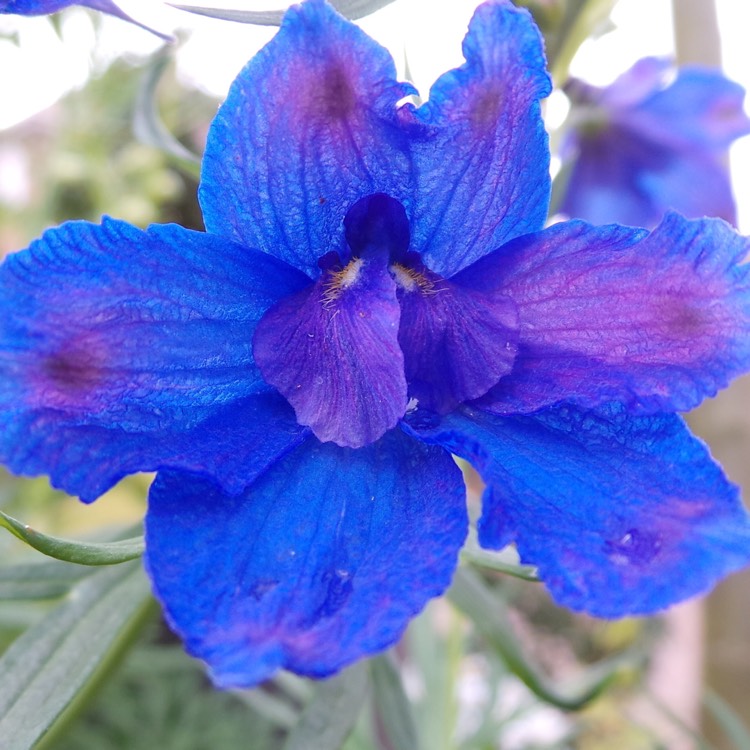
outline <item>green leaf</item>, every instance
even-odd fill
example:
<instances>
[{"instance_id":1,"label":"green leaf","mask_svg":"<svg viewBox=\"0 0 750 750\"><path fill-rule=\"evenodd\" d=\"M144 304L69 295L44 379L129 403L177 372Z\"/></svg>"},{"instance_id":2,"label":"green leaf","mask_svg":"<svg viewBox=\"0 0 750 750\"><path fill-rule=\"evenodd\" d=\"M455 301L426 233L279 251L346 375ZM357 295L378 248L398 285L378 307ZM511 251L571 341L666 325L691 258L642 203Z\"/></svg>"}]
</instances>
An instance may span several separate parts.
<instances>
[{"instance_id":1,"label":"green leaf","mask_svg":"<svg viewBox=\"0 0 750 750\"><path fill-rule=\"evenodd\" d=\"M285 10L255 11L224 9L180 4L176 3L168 3L177 9L208 17L242 23L269 26L280 26ZM352 20L364 17L392 3L395 0L331 0L331 5L335 8L344 16Z\"/></svg>"},{"instance_id":2,"label":"green leaf","mask_svg":"<svg viewBox=\"0 0 750 750\"><path fill-rule=\"evenodd\" d=\"M0 525L30 546L46 555L63 561L85 565L114 565L138 558L143 554L144 546L143 538L139 537L111 542L91 543L71 541L41 533L0 511Z\"/></svg>"},{"instance_id":3,"label":"green leaf","mask_svg":"<svg viewBox=\"0 0 750 750\"><path fill-rule=\"evenodd\" d=\"M381 656L370 660L370 672L374 699L380 721L389 741L389 746L396 750L414 750L419 747L415 722L411 709L411 704L404 691L399 673L392 660L386 656Z\"/></svg>"},{"instance_id":4,"label":"green leaf","mask_svg":"<svg viewBox=\"0 0 750 750\"><path fill-rule=\"evenodd\" d=\"M80 582L65 600L42 620L17 638L0 660L0 733L4 750L30 750L49 732L64 713L71 710L83 690L101 675L131 641L133 631L140 623L151 602L148 583L137 562L117 567L101 570Z\"/></svg>"},{"instance_id":5,"label":"green leaf","mask_svg":"<svg viewBox=\"0 0 750 750\"><path fill-rule=\"evenodd\" d=\"M355 725L368 693L368 677L366 664L360 662L334 677L319 683L314 695L305 708L298 723L289 734L284 745L284 750L338 750L351 732Z\"/></svg>"},{"instance_id":6,"label":"green leaf","mask_svg":"<svg viewBox=\"0 0 750 750\"><path fill-rule=\"evenodd\" d=\"M618 680L625 670L640 667L645 660L645 655L641 649L634 649L602 662L588 669L576 690L561 692L557 687L550 684L524 656L522 649L509 624L504 609L492 591L475 571L463 566L457 570L452 586L447 593L449 600L469 618L491 647L495 649L507 666L540 700L567 711L579 710L603 693L612 683Z\"/></svg>"},{"instance_id":7,"label":"green leaf","mask_svg":"<svg viewBox=\"0 0 750 750\"><path fill-rule=\"evenodd\" d=\"M55 598L66 594L72 586L86 576L92 574L92 567L54 561L47 562L15 565L6 567L0 567L0 601L19 600L35 600Z\"/></svg>"},{"instance_id":8,"label":"green leaf","mask_svg":"<svg viewBox=\"0 0 750 750\"><path fill-rule=\"evenodd\" d=\"M461 552L461 559L475 566L507 574L525 581L534 582L539 582L540 580L535 567L516 563L517 557L513 557L505 550L498 552L481 549L472 537Z\"/></svg>"},{"instance_id":9,"label":"green leaf","mask_svg":"<svg viewBox=\"0 0 750 750\"><path fill-rule=\"evenodd\" d=\"M200 177L200 158L187 149L166 127L158 111L157 87L169 65L171 58L169 51L163 51L156 54L145 71L136 99L133 120L133 128L136 138L145 144L158 149L170 158L176 166L197 179Z\"/></svg>"}]
</instances>

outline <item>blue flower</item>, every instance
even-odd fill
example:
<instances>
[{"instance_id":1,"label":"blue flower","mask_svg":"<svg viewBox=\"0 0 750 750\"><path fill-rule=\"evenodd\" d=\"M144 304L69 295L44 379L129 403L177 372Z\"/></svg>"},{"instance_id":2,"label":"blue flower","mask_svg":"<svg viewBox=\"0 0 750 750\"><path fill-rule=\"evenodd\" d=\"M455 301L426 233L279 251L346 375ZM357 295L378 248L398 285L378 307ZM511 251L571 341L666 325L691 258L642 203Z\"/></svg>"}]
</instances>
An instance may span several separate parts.
<instances>
[{"instance_id":1,"label":"blue flower","mask_svg":"<svg viewBox=\"0 0 750 750\"><path fill-rule=\"evenodd\" d=\"M289 11L277 36L241 71L210 129L199 192L207 233L167 225L141 230L117 220L66 223L7 259L0 270L0 458L18 474L49 473L54 484L90 502L129 472L157 470L147 513L146 565L169 620L220 686L252 686L281 667L320 677L392 644L425 603L448 587L468 527L462 478L451 453L472 461L487 482L478 540L492 550L514 541L561 604L605 617L652 612L705 590L750 558L750 524L734 489L675 412L698 404L750 364L750 279L742 260L748 244L720 220L688 221L672 213L655 232L571 221L542 231L549 202L548 147L538 101L549 93L540 37L528 13L500 0L479 7L464 43L465 65L440 77L423 107L401 102L413 89L397 82L390 55L321 0L309 0Z\"/></svg>"},{"instance_id":2,"label":"blue flower","mask_svg":"<svg viewBox=\"0 0 750 750\"><path fill-rule=\"evenodd\" d=\"M736 224L735 207L726 160L728 148L734 140L750 132L750 121L743 111L744 90L715 70L693 66L681 68L670 83L671 64L653 57L641 60L607 88L597 88L573 79L566 88L573 103L571 120L573 124L564 141L563 156L570 168L560 209L566 215L597 223L615 222L652 228L657 225L669 208L689 217L716 216Z\"/></svg>"},{"instance_id":3,"label":"blue flower","mask_svg":"<svg viewBox=\"0 0 750 750\"><path fill-rule=\"evenodd\" d=\"M71 6L81 6L109 14L138 25L167 40L171 40L170 36L162 34L141 24L125 13L114 0L0 0L0 14L9 14L29 16L38 16L52 14Z\"/></svg>"}]
</instances>

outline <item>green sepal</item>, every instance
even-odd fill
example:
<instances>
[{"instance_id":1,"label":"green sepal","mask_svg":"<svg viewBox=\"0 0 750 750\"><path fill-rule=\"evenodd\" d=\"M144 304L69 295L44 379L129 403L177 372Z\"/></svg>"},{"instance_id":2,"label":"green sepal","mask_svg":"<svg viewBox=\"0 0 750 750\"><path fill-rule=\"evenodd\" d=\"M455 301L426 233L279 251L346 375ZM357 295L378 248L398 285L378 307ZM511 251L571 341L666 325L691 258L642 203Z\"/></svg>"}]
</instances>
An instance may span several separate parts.
<instances>
[{"instance_id":1,"label":"green sepal","mask_svg":"<svg viewBox=\"0 0 750 750\"><path fill-rule=\"evenodd\" d=\"M144 541L142 536L111 542L78 542L44 534L0 511L0 526L4 527L19 539L40 552L50 557L68 562L91 566L120 564L138 558L144 553Z\"/></svg>"}]
</instances>

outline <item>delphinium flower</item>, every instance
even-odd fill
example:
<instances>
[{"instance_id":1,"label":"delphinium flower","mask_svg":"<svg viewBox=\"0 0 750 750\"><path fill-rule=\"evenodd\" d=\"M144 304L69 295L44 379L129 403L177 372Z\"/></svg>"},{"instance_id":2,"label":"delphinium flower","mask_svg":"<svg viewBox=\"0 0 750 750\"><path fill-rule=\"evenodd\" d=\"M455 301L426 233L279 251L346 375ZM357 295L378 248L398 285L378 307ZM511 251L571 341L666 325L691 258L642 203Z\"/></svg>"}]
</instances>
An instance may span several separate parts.
<instances>
[{"instance_id":1,"label":"delphinium flower","mask_svg":"<svg viewBox=\"0 0 750 750\"><path fill-rule=\"evenodd\" d=\"M199 191L206 233L169 225L139 229L117 220L65 223L6 260L0 271L0 457L17 474L50 474L53 484L90 502L130 472L156 470L146 517L146 566L168 620L221 686L252 686L281 667L321 677L395 642L413 616L449 585L468 526L462 476L451 454L472 461L487 483L477 538L491 550L515 542L522 560L535 565L558 603L604 617L653 612L706 589L750 558L750 525L734 488L675 412L693 407L750 364L750 300L745 241L720 220L689 221L671 213L655 232L570 221L543 231L549 201L548 146L538 102L550 92L541 39L528 13L503 0L479 6L464 43L465 65L440 77L419 109L403 100L414 90L398 81L389 54L321 0L310 0L290 9L277 36L240 72L210 129Z\"/></svg>"},{"instance_id":2,"label":"delphinium flower","mask_svg":"<svg viewBox=\"0 0 750 750\"><path fill-rule=\"evenodd\" d=\"M735 208L727 162L727 149L735 139L750 133L750 121L743 110L744 90L714 69L691 66L681 68L675 73L672 65L664 59L644 58L608 87L598 88L574 79L565 87L572 101L570 124L563 145L563 159L569 170L563 181L563 198L559 208L564 214L596 223L614 222L653 228L670 208L690 217L715 216L736 224Z\"/></svg>"},{"instance_id":3,"label":"delphinium flower","mask_svg":"<svg viewBox=\"0 0 750 750\"><path fill-rule=\"evenodd\" d=\"M140 26L165 39L172 38L143 25L121 10L117 3L112 0L0 0L0 14L9 14L29 16L39 16L51 14L72 6L80 6L99 11L112 15Z\"/></svg>"}]
</instances>

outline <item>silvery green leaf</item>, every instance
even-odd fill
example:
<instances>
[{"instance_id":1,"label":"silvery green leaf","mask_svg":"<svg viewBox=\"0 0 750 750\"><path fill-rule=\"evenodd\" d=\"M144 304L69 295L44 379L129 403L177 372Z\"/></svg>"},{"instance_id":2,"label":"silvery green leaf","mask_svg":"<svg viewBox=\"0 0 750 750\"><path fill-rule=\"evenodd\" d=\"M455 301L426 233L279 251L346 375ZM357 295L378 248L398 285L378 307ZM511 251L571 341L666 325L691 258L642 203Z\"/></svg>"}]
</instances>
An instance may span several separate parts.
<instances>
[{"instance_id":1,"label":"silvery green leaf","mask_svg":"<svg viewBox=\"0 0 750 750\"><path fill-rule=\"evenodd\" d=\"M67 593L72 586L86 576L92 574L92 567L55 561L46 561L38 563L20 564L0 567L0 601L36 600L56 598Z\"/></svg>"},{"instance_id":2,"label":"silvery green leaf","mask_svg":"<svg viewBox=\"0 0 750 750\"><path fill-rule=\"evenodd\" d=\"M157 148L165 154L180 168L197 179L200 175L200 158L185 147L165 126L158 111L157 98L157 87L170 62L169 54L161 53L156 55L146 70L139 89L133 117L133 128L136 138L147 145Z\"/></svg>"},{"instance_id":3,"label":"silvery green leaf","mask_svg":"<svg viewBox=\"0 0 750 750\"><path fill-rule=\"evenodd\" d=\"M368 673L366 663L359 662L334 677L319 683L312 698L305 708L298 723L290 732L284 745L284 750L338 750L352 730L355 725L368 693Z\"/></svg>"},{"instance_id":4,"label":"silvery green leaf","mask_svg":"<svg viewBox=\"0 0 750 750\"><path fill-rule=\"evenodd\" d=\"M274 26L280 26L285 10L256 11L233 9L223 9L174 3L169 3L175 8L196 14L218 19L257 25ZM393 0L331 0L331 4L344 16L352 20L361 18L368 15L393 2Z\"/></svg>"},{"instance_id":5,"label":"silvery green leaf","mask_svg":"<svg viewBox=\"0 0 750 750\"><path fill-rule=\"evenodd\" d=\"M5 528L18 538L38 551L46 555L63 561L85 565L112 565L132 560L141 556L145 547L142 536L113 542L78 542L44 534L0 511L0 526Z\"/></svg>"},{"instance_id":6,"label":"silvery green leaf","mask_svg":"<svg viewBox=\"0 0 750 750\"><path fill-rule=\"evenodd\" d=\"M3 750L30 750L46 735L88 684L105 671L107 663L126 645L150 602L149 585L138 562L100 570L80 582L62 602L40 621L17 638L0 659L0 734Z\"/></svg>"}]
</instances>

